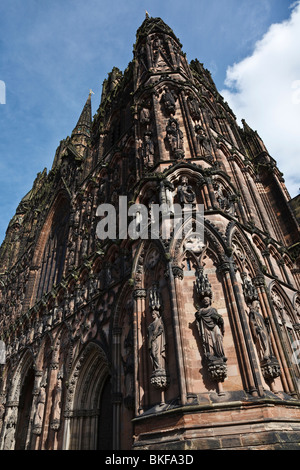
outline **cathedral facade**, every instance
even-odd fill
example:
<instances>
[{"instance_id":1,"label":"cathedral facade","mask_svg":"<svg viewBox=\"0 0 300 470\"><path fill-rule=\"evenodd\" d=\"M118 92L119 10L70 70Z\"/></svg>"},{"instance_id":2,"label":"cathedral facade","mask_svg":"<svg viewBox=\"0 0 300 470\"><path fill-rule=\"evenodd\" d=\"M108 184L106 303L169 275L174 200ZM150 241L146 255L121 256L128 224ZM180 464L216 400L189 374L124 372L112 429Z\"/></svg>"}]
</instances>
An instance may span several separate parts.
<instances>
[{"instance_id":1,"label":"cathedral facade","mask_svg":"<svg viewBox=\"0 0 300 470\"><path fill-rule=\"evenodd\" d=\"M210 74L197 59L188 64L180 42L170 27L160 19L147 17L137 32L132 61L123 73L115 67L104 82L100 106L92 119L91 92L71 135L59 143L51 170L39 173L32 188L20 203L9 225L0 252L0 338L6 355L1 365L0 398L0 449L70 450L273 449L300 449L300 323L299 228L282 175L259 135L244 120L240 128L232 111L218 92ZM127 225L123 223L124 210L127 215Z\"/></svg>"}]
</instances>

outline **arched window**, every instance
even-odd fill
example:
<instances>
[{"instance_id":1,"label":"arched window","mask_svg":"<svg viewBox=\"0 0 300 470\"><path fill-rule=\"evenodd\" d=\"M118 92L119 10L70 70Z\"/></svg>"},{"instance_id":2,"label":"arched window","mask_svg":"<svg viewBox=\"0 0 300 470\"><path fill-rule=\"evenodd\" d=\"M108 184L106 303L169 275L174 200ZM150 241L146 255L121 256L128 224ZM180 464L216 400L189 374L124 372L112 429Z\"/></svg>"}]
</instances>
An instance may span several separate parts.
<instances>
[{"instance_id":1,"label":"arched window","mask_svg":"<svg viewBox=\"0 0 300 470\"><path fill-rule=\"evenodd\" d=\"M45 293L50 291L53 285L58 284L62 279L67 245L68 237L68 233L70 210L69 205L66 200L64 203L59 206L54 215L43 255L39 280L37 294L38 300Z\"/></svg>"}]
</instances>

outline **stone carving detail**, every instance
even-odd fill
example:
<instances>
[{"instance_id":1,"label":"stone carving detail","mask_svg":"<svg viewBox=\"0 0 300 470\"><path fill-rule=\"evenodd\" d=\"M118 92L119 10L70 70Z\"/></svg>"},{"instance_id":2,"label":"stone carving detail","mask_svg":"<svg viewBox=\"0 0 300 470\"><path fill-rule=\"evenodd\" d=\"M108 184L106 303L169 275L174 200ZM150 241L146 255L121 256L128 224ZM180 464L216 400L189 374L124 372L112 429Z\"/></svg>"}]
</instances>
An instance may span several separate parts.
<instances>
[{"instance_id":1,"label":"stone carving detail","mask_svg":"<svg viewBox=\"0 0 300 470\"><path fill-rule=\"evenodd\" d=\"M169 62L170 60L169 54L166 49L165 41L164 41L162 36L156 34L153 38L152 43L152 47L153 63L152 70L158 72L160 72L170 68Z\"/></svg>"},{"instance_id":2,"label":"stone carving detail","mask_svg":"<svg viewBox=\"0 0 300 470\"><path fill-rule=\"evenodd\" d=\"M55 431L58 431L60 427L61 421L61 407L62 391L63 369L63 367L59 372L57 376L57 382L54 393L55 393L53 402L52 413L52 419L50 424L50 428Z\"/></svg>"},{"instance_id":3,"label":"stone carving detail","mask_svg":"<svg viewBox=\"0 0 300 470\"><path fill-rule=\"evenodd\" d=\"M149 125L151 120L151 114L150 110L148 106L145 106L141 109L140 114L140 123L148 128Z\"/></svg>"},{"instance_id":4,"label":"stone carving detail","mask_svg":"<svg viewBox=\"0 0 300 470\"><path fill-rule=\"evenodd\" d=\"M167 87L166 87L162 96L161 101L165 111L167 115L173 115L175 114L176 104L176 97L174 92Z\"/></svg>"},{"instance_id":5,"label":"stone carving detail","mask_svg":"<svg viewBox=\"0 0 300 470\"><path fill-rule=\"evenodd\" d=\"M243 285L243 289L244 297L249 308L249 323L254 343L260 360L260 364L263 376L267 380L273 380L281 374L280 366L277 359L273 354L271 345L270 336L268 329L268 324L260 312L260 305L258 293L256 288L248 278L244 274Z\"/></svg>"},{"instance_id":6,"label":"stone carving detail","mask_svg":"<svg viewBox=\"0 0 300 470\"><path fill-rule=\"evenodd\" d=\"M151 168L154 164L154 144L152 138L152 132L148 131L144 133L144 140L143 142L141 152L142 150L142 155L143 163L145 168Z\"/></svg>"},{"instance_id":7,"label":"stone carving detail","mask_svg":"<svg viewBox=\"0 0 300 470\"><path fill-rule=\"evenodd\" d=\"M196 140L198 145L198 149L200 153L200 156L204 157L209 155L211 154L211 150L208 137L207 136L203 128L199 123L195 127Z\"/></svg>"},{"instance_id":8,"label":"stone carving detail","mask_svg":"<svg viewBox=\"0 0 300 470\"><path fill-rule=\"evenodd\" d=\"M235 207L234 203L236 199L236 195L230 195L224 187L220 182L216 181L213 186L214 186L214 190L217 203L220 209L225 212L233 216L237 215L236 214Z\"/></svg>"},{"instance_id":9,"label":"stone carving detail","mask_svg":"<svg viewBox=\"0 0 300 470\"><path fill-rule=\"evenodd\" d=\"M41 382L38 396L36 409L33 422L33 427L32 432L36 435L40 435L42 431L43 419L44 415L44 411L46 400L46 396L47 376L47 372L45 372Z\"/></svg>"},{"instance_id":10,"label":"stone carving detail","mask_svg":"<svg viewBox=\"0 0 300 470\"><path fill-rule=\"evenodd\" d=\"M153 370L150 381L154 388L164 391L169 386L169 378L166 371L166 345L165 330L161 314L162 304L160 293L158 289L158 285L154 284L149 293L149 305L153 320L148 327L148 348L152 364Z\"/></svg>"},{"instance_id":11,"label":"stone carving detail","mask_svg":"<svg viewBox=\"0 0 300 470\"><path fill-rule=\"evenodd\" d=\"M209 373L212 379L218 382L223 382L227 375L227 367L226 365L227 359L225 355L223 347L224 323L222 316L218 313L216 309L211 306L212 298L212 290L207 275L204 274L202 266L196 272L196 278L195 287L197 295L200 301L200 305L195 314L199 333L202 343Z\"/></svg>"},{"instance_id":12,"label":"stone carving detail","mask_svg":"<svg viewBox=\"0 0 300 470\"><path fill-rule=\"evenodd\" d=\"M197 256L201 255L206 245L204 243L203 238L199 235L193 234L186 239L184 243L184 249L189 253L193 253ZM199 280L197 279L196 283Z\"/></svg>"},{"instance_id":13,"label":"stone carving detail","mask_svg":"<svg viewBox=\"0 0 300 470\"><path fill-rule=\"evenodd\" d=\"M172 157L176 159L179 159L184 158L183 141L183 134L181 130L179 129L179 125L178 121L174 118L170 118L167 125L166 130L166 138L169 145L171 156Z\"/></svg>"},{"instance_id":14,"label":"stone carving detail","mask_svg":"<svg viewBox=\"0 0 300 470\"><path fill-rule=\"evenodd\" d=\"M3 450L13 450L15 442L15 434L17 419L17 407L13 407L12 406L10 415L7 421L5 434L4 439Z\"/></svg>"},{"instance_id":15,"label":"stone carving detail","mask_svg":"<svg viewBox=\"0 0 300 470\"><path fill-rule=\"evenodd\" d=\"M179 203L183 205L184 204L190 204L194 202L196 198L196 194L193 190L191 185L189 185L189 181L187 177L183 176L181 179L180 184L177 189L178 199L179 197Z\"/></svg>"},{"instance_id":16,"label":"stone carving detail","mask_svg":"<svg viewBox=\"0 0 300 470\"><path fill-rule=\"evenodd\" d=\"M194 121L199 121L201 118L201 114L199 102L197 99L190 96L187 100L188 105L191 116Z\"/></svg>"}]
</instances>

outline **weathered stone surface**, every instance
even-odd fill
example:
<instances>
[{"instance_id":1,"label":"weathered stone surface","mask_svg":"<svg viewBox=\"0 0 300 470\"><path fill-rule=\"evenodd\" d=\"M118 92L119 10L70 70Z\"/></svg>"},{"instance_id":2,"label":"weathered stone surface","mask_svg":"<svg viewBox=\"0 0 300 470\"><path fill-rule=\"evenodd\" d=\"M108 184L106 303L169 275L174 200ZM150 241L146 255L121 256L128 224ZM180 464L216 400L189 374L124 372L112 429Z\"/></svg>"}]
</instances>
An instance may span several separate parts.
<instances>
[{"instance_id":1,"label":"weathered stone surface","mask_svg":"<svg viewBox=\"0 0 300 470\"><path fill-rule=\"evenodd\" d=\"M219 94L209 73L197 59L189 64L175 33L160 19L147 16L137 33L133 60L124 73L115 67L104 82L100 106L92 119L92 97L90 93L71 136L60 142L50 171L45 170L37 176L32 188L20 203L8 227L6 237L0 249L0 338L5 344L6 360L0 382L0 449L115 449L185 450L300 449L300 368L292 353L300 332L299 260L299 228L280 172L260 137L245 122L239 127L232 111ZM156 218L153 204L163 204L162 226L156 226L151 238L132 237L122 223L113 228L111 238L99 239L97 230L102 204L112 204L119 213L140 204L147 210L147 224ZM203 234L196 224L201 207L204 211ZM183 230L180 237L173 229L173 218ZM128 198L122 210L120 195ZM143 227L140 211L136 218Z\"/></svg>"}]
</instances>

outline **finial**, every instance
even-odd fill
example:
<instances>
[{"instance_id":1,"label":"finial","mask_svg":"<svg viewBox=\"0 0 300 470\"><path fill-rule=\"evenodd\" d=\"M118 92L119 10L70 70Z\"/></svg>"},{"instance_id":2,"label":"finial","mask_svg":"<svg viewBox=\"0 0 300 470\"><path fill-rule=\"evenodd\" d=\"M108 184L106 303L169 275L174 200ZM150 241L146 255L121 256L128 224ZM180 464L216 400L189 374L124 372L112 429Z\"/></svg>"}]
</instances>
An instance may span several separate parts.
<instances>
[{"instance_id":1,"label":"finial","mask_svg":"<svg viewBox=\"0 0 300 470\"><path fill-rule=\"evenodd\" d=\"M145 11L146 15L146 19L150 18L149 17L149 14L147 10Z\"/></svg>"},{"instance_id":2,"label":"finial","mask_svg":"<svg viewBox=\"0 0 300 470\"><path fill-rule=\"evenodd\" d=\"M89 96L92 96L90 95L95 94L90 88L89 92Z\"/></svg>"}]
</instances>

